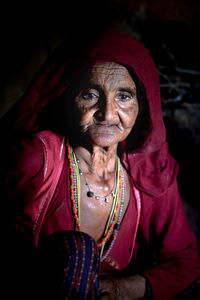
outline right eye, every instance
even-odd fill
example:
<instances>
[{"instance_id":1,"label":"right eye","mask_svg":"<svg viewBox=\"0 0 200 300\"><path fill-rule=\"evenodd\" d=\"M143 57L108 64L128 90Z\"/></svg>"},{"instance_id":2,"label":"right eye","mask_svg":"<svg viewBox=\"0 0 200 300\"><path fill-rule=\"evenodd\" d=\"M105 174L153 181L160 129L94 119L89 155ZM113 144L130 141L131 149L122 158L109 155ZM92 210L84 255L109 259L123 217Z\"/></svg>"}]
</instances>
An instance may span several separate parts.
<instances>
[{"instance_id":1,"label":"right eye","mask_svg":"<svg viewBox=\"0 0 200 300\"><path fill-rule=\"evenodd\" d=\"M84 91L83 93L82 91L81 97L85 100L98 100L99 96L98 92L94 91L96 92L92 91Z\"/></svg>"}]
</instances>

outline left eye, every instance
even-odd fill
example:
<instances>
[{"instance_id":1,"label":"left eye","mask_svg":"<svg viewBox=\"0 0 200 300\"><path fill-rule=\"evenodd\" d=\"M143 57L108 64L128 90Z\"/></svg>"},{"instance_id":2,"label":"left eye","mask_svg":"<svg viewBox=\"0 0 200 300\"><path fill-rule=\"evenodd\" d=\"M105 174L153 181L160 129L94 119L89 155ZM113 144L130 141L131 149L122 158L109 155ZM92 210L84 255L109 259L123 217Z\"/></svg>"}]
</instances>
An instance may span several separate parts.
<instances>
[{"instance_id":1,"label":"left eye","mask_svg":"<svg viewBox=\"0 0 200 300\"><path fill-rule=\"evenodd\" d=\"M118 101L127 101L132 98L131 97L131 96L127 94L119 94L117 95L116 95L115 99Z\"/></svg>"}]
</instances>

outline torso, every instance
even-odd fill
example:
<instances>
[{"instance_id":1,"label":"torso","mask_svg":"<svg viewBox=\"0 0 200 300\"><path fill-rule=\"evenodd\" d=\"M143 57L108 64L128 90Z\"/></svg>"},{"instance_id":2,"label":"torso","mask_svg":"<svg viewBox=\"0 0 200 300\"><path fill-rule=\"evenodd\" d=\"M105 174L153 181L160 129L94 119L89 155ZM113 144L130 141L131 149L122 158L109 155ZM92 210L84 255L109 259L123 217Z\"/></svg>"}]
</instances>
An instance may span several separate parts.
<instances>
[{"instance_id":1,"label":"torso","mask_svg":"<svg viewBox=\"0 0 200 300\"><path fill-rule=\"evenodd\" d=\"M101 198L98 200L93 197L89 198L87 195L88 189L85 183L83 176L81 176L81 187L80 216L81 226L82 230L92 236L96 242L99 242L104 233L105 228L109 217L113 201L113 197L109 195L109 201L107 204L103 198ZM124 204L123 208L122 219L127 207L129 202L130 196L130 186L127 173L125 171L125 187ZM98 194L98 186L94 194Z\"/></svg>"},{"instance_id":2,"label":"torso","mask_svg":"<svg viewBox=\"0 0 200 300\"><path fill-rule=\"evenodd\" d=\"M107 258L101 265L101 272L113 272L117 269L125 268L129 262L135 233L136 229L137 211L134 194L128 174L125 172L125 200L123 211L121 225L115 242L111 249ZM69 230L75 230L75 222L72 211L72 206L70 198L70 171L67 158L66 158L58 184L53 197L49 205L47 213L45 215L40 232L40 240L55 232ZM92 236L98 243L101 238L109 215L110 214L111 202L107 205L103 200L103 203L95 202L95 199L88 201L88 197L86 195L87 190L85 185L83 182L81 192L81 222L82 230ZM95 191L97 195L99 193ZM41 170L42 174L43 170Z\"/></svg>"}]
</instances>

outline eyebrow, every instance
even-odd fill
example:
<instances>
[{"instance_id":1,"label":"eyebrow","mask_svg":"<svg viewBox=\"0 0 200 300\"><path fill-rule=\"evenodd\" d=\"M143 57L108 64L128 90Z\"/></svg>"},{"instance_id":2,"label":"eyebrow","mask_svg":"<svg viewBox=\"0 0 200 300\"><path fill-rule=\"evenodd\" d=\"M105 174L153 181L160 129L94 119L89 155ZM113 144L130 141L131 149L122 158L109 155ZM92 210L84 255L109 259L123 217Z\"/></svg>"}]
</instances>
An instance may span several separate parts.
<instances>
[{"instance_id":1,"label":"eyebrow","mask_svg":"<svg viewBox=\"0 0 200 300\"><path fill-rule=\"evenodd\" d=\"M135 89L128 87L119 87L118 90L123 92L127 92L131 94L131 96L136 96L136 89Z\"/></svg>"},{"instance_id":2,"label":"eyebrow","mask_svg":"<svg viewBox=\"0 0 200 300\"><path fill-rule=\"evenodd\" d=\"M129 87L120 87L119 86L118 91L125 92L127 92L131 94L132 97L137 96L136 91L137 90ZM98 84L88 83L87 87L83 88L83 90L88 89L88 88L91 89L95 89L100 92L102 91L101 85L100 87Z\"/></svg>"},{"instance_id":3,"label":"eyebrow","mask_svg":"<svg viewBox=\"0 0 200 300\"><path fill-rule=\"evenodd\" d=\"M85 89L95 89L99 91L101 90L101 87L99 85L95 84L89 82L88 84L87 82L87 85L83 87L83 91Z\"/></svg>"}]
</instances>

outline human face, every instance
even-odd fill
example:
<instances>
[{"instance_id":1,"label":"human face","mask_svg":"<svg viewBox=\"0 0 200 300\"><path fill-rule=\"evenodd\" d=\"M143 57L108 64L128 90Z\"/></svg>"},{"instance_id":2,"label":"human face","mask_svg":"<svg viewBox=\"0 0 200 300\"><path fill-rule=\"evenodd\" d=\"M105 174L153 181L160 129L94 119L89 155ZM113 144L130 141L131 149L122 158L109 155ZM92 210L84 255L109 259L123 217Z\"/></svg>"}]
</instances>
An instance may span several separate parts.
<instances>
[{"instance_id":1,"label":"human face","mask_svg":"<svg viewBox=\"0 0 200 300\"><path fill-rule=\"evenodd\" d=\"M79 119L79 129L81 132L81 136L94 145L102 147L108 147L114 145L116 145L127 137L131 131L138 115L139 107L136 92L136 85L126 68L119 64L112 62L94 65L89 71L89 78L87 86L83 88L75 99L75 107L78 113Z\"/></svg>"}]
</instances>

